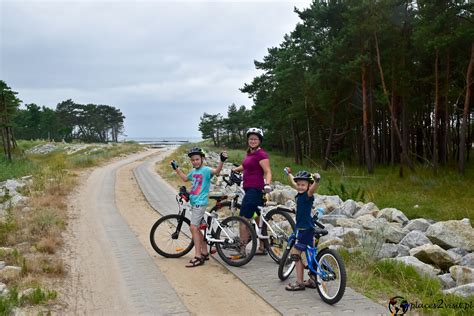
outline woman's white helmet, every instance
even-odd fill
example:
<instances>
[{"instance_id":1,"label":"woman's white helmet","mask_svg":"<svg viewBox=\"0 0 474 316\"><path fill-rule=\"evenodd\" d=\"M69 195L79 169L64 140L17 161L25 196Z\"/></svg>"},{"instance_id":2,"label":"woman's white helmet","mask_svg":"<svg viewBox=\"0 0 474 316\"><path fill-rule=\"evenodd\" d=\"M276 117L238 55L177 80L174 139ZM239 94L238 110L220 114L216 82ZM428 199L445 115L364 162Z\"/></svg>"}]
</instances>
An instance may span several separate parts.
<instances>
[{"instance_id":1,"label":"woman's white helmet","mask_svg":"<svg viewBox=\"0 0 474 316\"><path fill-rule=\"evenodd\" d=\"M263 140L263 135L264 137L263 130L259 128L255 128L253 127L248 129L246 135L248 140L249 136L249 135L254 134L258 136L261 143Z\"/></svg>"}]
</instances>

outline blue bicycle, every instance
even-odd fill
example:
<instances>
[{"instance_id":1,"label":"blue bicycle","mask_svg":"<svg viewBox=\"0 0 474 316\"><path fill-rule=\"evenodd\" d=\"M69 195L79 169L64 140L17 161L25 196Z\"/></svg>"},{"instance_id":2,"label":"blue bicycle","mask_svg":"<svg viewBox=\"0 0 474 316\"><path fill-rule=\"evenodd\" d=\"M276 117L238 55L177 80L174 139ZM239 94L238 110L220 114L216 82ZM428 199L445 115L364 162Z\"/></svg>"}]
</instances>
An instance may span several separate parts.
<instances>
[{"instance_id":1,"label":"blue bicycle","mask_svg":"<svg viewBox=\"0 0 474 316\"><path fill-rule=\"evenodd\" d=\"M318 228L314 228L315 236L315 247L308 246L305 252L307 260L307 265L305 268L309 269L308 274L314 283L322 300L326 303L331 305L337 303L344 295L346 284L346 271L341 255L334 250L327 248L318 251L317 244L320 237L328 234L328 232L322 224L318 222L316 215L313 220ZM282 281L287 279L291 274L295 267L296 263L291 258L291 250L295 244L296 238L296 232L289 236L287 246L279 265L278 276Z\"/></svg>"}]
</instances>

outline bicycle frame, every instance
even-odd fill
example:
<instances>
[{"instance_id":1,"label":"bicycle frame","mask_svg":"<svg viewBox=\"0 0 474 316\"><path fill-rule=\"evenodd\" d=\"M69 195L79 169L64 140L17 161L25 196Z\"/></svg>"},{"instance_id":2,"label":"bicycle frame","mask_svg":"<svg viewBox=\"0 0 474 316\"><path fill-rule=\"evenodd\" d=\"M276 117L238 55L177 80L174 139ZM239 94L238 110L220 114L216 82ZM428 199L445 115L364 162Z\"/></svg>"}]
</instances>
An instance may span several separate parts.
<instances>
[{"instance_id":1,"label":"bicycle frame","mask_svg":"<svg viewBox=\"0 0 474 316\"><path fill-rule=\"evenodd\" d=\"M213 243L222 243L229 242L233 244L234 240L220 224L220 221L212 214L206 211L205 212L205 220L207 224L208 222L208 226L205 231L205 241L206 239L208 245L211 245ZM224 240L220 239L216 239L213 237L213 233L217 231L219 227L223 233L229 238Z\"/></svg>"},{"instance_id":2,"label":"bicycle frame","mask_svg":"<svg viewBox=\"0 0 474 316\"><path fill-rule=\"evenodd\" d=\"M305 253L307 260L307 265L309 270L315 275L317 275L321 277L324 281L328 281L331 280L331 275L325 272L322 268L318 261L316 259L318 253L318 249L317 246L313 247L307 245L307 247L305 251ZM296 241L296 233L293 233L289 236L288 241L288 246L286 246L290 248L293 247ZM329 266L327 267L331 270L331 274L335 274ZM316 269L313 267L317 267Z\"/></svg>"},{"instance_id":3,"label":"bicycle frame","mask_svg":"<svg viewBox=\"0 0 474 316\"><path fill-rule=\"evenodd\" d=\"M245 192L242 187L238 186L237 185L238 190L239 191L235 192L235 196L231 199L231 205L230 207L233 213L236 208L237 201L245 195ZM270 236L266 236L261 234L261 228L255 219L252 218L251 223L254 227L256 234L259 239L270 239ZM264 207L258 207L260 211L260 220L264 223L266 224L267 228L269 228L272 233L273 234L277 234L276 233L268 222L268 221L265 220L265 216L268 212L264 210Z\"/></svg>"}]
</instances>

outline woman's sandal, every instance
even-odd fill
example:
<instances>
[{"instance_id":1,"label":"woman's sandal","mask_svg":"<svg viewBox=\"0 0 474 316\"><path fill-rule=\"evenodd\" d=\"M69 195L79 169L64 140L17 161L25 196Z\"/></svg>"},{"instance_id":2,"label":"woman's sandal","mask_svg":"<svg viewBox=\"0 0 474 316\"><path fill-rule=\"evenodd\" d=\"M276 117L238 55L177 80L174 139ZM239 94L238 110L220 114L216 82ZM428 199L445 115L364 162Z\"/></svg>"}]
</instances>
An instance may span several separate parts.
<instances>
[{"instance_id":1,"label":"woman's sandal","mask_svg":"<svg viewBox=\"0 0 474 316\"><path fill-rule=\"evenodd\" d=\"M300 291L305 290L305 284L301 284L297 282L296 282L288 284L285 288L285 290L290 291Z\"/></svg>"},{"instance_id":2,"label":"woman's sandal","mask_svg":"<svg viewBox=\"0 0 474 316\"><path fill-rule=\"evenodd\" d=\"M305 281L304 282L304 286L308 288L313 288L311 289L317 288L317 285L314 280L310 279L309 279Z\"/></svg>"},{"instance_id":3,"label":"woman's sandal","mask_svg":"<svg viewBox=\"0 0 474 316\"><path fill-rule=\"evenodd\" d=\"M268 255L268 251L265 249L257 249L257 250L254 255L259 256L264 256Z\"/></svg>"},{"instance_id":4,"label":"woman's sandal","mask_svg":"<svg viewBox=\"0 0 474 316\"><path fill-rule=\"evenodd\" d=\"M190 268L202 265L204 264L205 259L204 259L201 257L193 257L195 258L191 259L185 267Z\"/></svg>"},{"instance_id":5,"label":"woman's sandal","mask_svg":"<svg viewBox=\"0 0 474 316\"><path fill-rule=\"evenodd\" d=\"M206 254L202 254L201 257L204 261L208 261L210 258L210 254L208 253Z\"/></svg>"}]
</instances>

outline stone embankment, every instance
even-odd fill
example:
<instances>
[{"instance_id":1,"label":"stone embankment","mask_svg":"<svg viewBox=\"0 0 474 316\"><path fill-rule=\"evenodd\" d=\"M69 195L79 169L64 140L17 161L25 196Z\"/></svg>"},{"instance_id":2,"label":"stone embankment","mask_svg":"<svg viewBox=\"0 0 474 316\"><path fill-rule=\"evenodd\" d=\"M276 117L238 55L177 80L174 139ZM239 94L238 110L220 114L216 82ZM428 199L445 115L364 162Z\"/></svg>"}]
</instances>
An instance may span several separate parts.
<instances>
[{"instance_id":1,"label":"stone embankment","mask_svg":"<svg viewBox=\"0 0 474 316\"><path fill-rule=\"evenodd\" d=\"M403 212L395 208L386 208L380 209L372 202L366 203L350 200L342 201L339 196L328 196L317 194L314 204L314 209L321 207L325 209L325 214L321 219L330 233L320 239L320 246L325 247L337 248L344 247L350 252L361 250L366 252L380 260L393 260L413 267L418 273L439 279L446 294L454 294L467 297L474 294L474 230L469 219L442 221L438 222L423 218L408 219ZM295 196L297 191L291 187L277 182L273 184L274 189L270 194L271 200L282 206L290 208L295 208ZM227 187L219 176L214 181L213 191L221 191L231 195L233 190ZM207 158L207 163L212 166L217 165L219 157L216 153L210 152ZM222 174L229 174L233 166L229 163L225 163Z\"/></svg>"}]
</instances>

